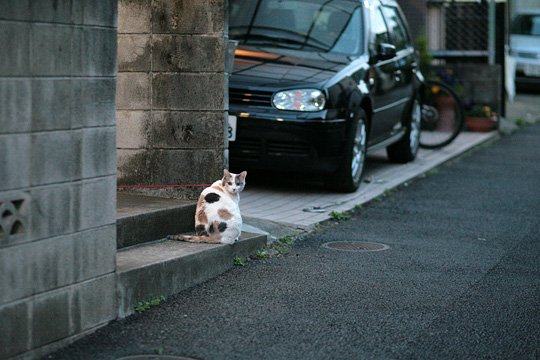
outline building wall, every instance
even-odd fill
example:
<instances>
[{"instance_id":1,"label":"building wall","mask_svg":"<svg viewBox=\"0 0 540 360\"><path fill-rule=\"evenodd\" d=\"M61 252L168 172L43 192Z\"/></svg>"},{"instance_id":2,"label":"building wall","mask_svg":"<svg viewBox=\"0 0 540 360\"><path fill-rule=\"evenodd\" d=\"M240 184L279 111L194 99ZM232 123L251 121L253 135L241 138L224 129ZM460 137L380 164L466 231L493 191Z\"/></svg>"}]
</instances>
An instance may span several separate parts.
<instances>
[{"instance_id":1,"label":"building wall","mask_svg":"<svg viewBox=\"0 0 540 360\"><path fill-rule=\"evenodd\" d=\"M115 143L116 21L116 0L91 1L87 0L0 0L0 41L2 52L0 61L0 359L9 358L16 355L34 357L52 349L115 318L115 257L116 251L115 224L116 170Z\"/></svg>"},{"instance_id":2,"label":"building wall","mask_svg":"<svg viewBox=\"0 0 540 360\"><path fill-rule=\"evenodd\" d=\"M222 176L222 170L226 163L224 155L227 145L225 141L226 90L227 86L224 67L226 27L225 22L225 8L223 0L192 1L188 0L119 0L119 9L117 114L118 176L120 185L158 185L211 183ZM201 187L130 190L158 196L194 199L200 193Z\"/></svg>"}]
</instances>

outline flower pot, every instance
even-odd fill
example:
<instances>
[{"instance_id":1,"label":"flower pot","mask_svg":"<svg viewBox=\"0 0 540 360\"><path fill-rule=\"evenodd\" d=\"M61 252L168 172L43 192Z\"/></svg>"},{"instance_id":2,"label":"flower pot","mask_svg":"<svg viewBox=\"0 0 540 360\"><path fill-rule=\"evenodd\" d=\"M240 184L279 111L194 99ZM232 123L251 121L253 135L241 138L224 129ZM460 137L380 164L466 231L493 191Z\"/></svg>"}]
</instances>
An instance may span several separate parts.
<instances>
[{"instance_id":1,"label":"flower pot","mask_svg":"<svg viewBox=\"0 0 540 360\"><path fill-rule=\"evenodd\" d=\"M439 115L439 119L435 130L440 131L452 131L455 127L455 101L453 97L449 96L438 96L435 100L436 107Z\"/></svg>"},{"instance_id":2,"label":"flower pot","mask_svg":"<svg viewBox=\"0 0 540 360\"><path fill-rule=\"evenodd\" d=\"M478 132L487 132L495 129L497 125L497 121L492 118L488 117L465 117L465 123L466 127L469 131Z\"/></svg>"}]
</instances>

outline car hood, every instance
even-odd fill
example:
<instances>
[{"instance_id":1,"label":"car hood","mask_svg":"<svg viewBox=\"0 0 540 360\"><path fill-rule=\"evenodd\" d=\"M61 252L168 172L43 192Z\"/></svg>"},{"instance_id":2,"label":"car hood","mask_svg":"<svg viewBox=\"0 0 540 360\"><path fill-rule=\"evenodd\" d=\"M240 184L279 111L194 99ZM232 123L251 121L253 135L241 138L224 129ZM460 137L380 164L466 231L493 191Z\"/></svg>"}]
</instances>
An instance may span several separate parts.
<instances>
[{"instance_id":1,"label":"car hood","mask_svg":"<svg viewBox=\"0 0 540 360\"><path fill-rule=\"evenodd\" d=\"M513 33L510 37L510 45L511 49L515 51L532 52L540 53L540 36L520 35L514 35Z\"/></svg>"},{"instance_id":2,"label":"car hood","mask_svg":"<svg viewBox=\"0 0 540 360\"><path fill-rule=\"evenodd\" d=\"M273 49L258 47L251 47L241 46L236 51L235 55L234 68L230 81L230 87L255 88L261 87L277 89L286 87L307 86L314 86L321 87L338 72L350 63L351 59L347 56L283 49Z\"/></svg>"}]
</instances>

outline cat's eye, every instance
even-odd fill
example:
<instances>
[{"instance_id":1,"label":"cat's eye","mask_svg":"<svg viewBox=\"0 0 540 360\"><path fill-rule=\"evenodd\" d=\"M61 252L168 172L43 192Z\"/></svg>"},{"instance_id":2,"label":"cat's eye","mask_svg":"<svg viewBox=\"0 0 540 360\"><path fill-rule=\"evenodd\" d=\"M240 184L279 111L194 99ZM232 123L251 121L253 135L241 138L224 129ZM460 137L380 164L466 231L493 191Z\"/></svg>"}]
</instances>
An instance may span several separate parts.
<instances>
[{"instance_id":1,"label":"cat's eye","mask_svg":"<svg viewBox=\"0 0 540 360\"><path fill-rule=\"evenodd\" d=\"M233 182L228 182L228 186L229 184L231 187L232 183Z\"/></svg>"}]
</instances>

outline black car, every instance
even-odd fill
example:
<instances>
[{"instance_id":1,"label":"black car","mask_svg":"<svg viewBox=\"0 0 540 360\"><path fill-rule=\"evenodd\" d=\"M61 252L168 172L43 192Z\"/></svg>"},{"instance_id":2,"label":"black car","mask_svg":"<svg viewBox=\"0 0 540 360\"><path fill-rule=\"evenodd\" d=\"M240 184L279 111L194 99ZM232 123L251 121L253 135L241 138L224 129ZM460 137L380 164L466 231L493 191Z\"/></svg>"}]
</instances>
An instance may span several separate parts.
<instances>
[{"instance_id":1,"label":"black car","mask_svg":"<svg viewBox=\"0 0 540 360\"><path fill-rule=\"evenodd\" d=\"M395 1L367 0L229 0L229 38L238 41L233 72L229 81L229 137L230 164L232 169L278 170L324 174L326 184L332 189L340 191L355 191L360 183L367 151L386 147L389 160L402 163L415 159L419 144L421 108L418 96L422 78L404 17Z\"/></svg>"}]
</instances>

